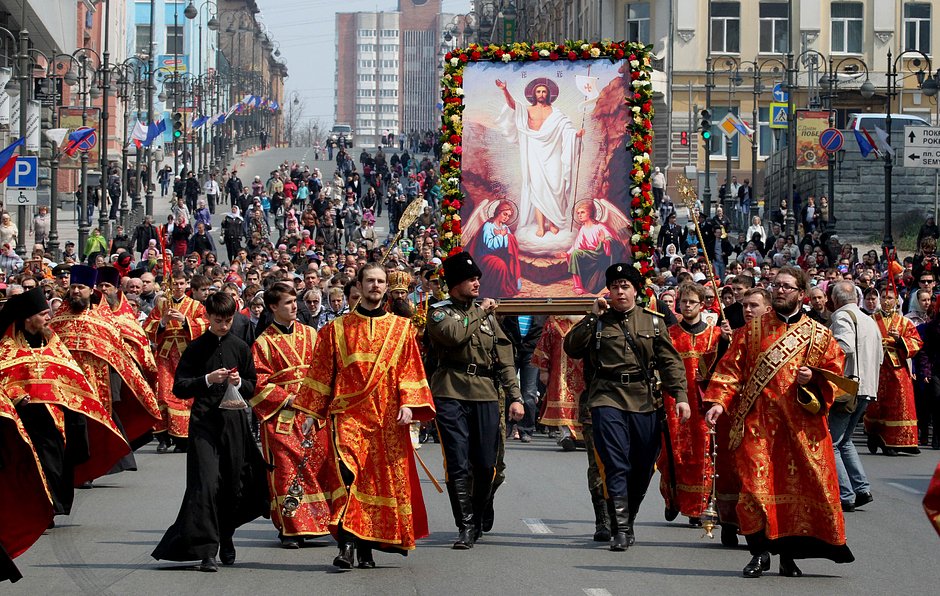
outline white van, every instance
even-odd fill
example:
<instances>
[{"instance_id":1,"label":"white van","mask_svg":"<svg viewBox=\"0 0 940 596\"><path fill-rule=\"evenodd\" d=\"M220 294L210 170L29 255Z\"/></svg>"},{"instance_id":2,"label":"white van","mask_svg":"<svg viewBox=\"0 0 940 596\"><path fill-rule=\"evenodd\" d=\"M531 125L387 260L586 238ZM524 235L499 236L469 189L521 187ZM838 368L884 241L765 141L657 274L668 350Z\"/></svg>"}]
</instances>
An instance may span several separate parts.
<instances>
[{"instance_id":1,"label":"white van","mask_svg":"<svg viewBox=\"0 0 940 596\"><path fill-rule=\"evenodd\" d=\"M868 113L852 113L849 117L848 130L858 131L865 130L870 134L873 134L876 128L886 130L886 114ZM903 131L905 126L920 126L929 127L930 123L922 117L913 115L901 114L891 114L891 127L893 131Z\"/></svg>"}]
</instances>

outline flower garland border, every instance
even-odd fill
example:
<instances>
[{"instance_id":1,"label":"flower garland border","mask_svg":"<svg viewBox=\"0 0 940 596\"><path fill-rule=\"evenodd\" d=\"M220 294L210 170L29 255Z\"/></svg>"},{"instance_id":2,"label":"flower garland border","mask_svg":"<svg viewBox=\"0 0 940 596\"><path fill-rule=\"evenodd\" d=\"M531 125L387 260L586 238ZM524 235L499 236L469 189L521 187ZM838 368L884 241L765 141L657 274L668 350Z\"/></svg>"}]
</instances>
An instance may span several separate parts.
<instances>
[{"instance_id":1,"label":"flower garland border","mask_svg":"<svg viewBox=\"0 0 940 596\"><path fill-rule=\"evenodd\" d=\"M633 94L625 94L625 101L633 118L626 124L630 139L627 148L632 154L631 168L628 173L631 199L630 213L633 224L633 234L630 241L635 267L645 276L653 271L652 257L654 243L650 235L653 224L654 205L651 182L651 153L653 145L653 128L651 47L635 42L592 42L568 40L561 44L549 42L480 45L472 43L465 48L453 49L444 56L444 75L441 82L443 107L442 112L440 173L442 194L440 235L442 247L448 256L462 251L460 210L466 198L460 188L464 99L463 72L467 63L480 61L505 62L600 60L616 61L626 59L630 68L630 83Z\"/></svg>"}]
</instances>

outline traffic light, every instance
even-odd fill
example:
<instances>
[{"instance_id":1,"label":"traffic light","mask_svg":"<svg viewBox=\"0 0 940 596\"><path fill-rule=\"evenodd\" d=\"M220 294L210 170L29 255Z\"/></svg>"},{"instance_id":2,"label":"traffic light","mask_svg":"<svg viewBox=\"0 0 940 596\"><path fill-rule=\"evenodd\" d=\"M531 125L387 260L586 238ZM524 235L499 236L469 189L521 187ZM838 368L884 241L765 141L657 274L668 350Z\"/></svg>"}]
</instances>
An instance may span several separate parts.
<instances>
[{"instance_id":1,"label":"traffic light","mask_svg":"<svg viewBox=\"0 0 940 596\"><path fill-rule=\"evenodd\" d=\"M700 133L703 140L707 142L710 141L712 134L711 127L712 129L711 115L710 111L704 108L700 113L701 118L700 125Z\"/></svg>"},{"instance_id":2,"label":"traffic light","mask_svg":"<svg viewBox=\"0 0 940 596\"><path fill-rule=\"evenodd\" d=\"M683 146L689 146L688 132L684 131L680 131L680 145Z\"/></svg>"},{"instance_id":3,"label":"traffic light","mask_svg":"<svg viewBox=\"0 0 940 596\"><path fill-rule=\"evenodd\" d=\"M183 133L183 114L180 112L175 112L172 114L173 130L173 139L178 139L182 137Z\"/></svg>"}]
</instances>

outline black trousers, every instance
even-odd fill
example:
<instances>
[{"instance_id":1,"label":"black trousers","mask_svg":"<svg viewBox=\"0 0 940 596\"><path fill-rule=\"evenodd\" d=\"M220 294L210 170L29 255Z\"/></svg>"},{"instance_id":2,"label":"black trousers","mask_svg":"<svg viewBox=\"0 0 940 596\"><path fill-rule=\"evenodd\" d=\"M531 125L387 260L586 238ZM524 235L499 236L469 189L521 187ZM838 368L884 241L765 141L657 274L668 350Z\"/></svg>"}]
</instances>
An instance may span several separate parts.
<instances>
[{"instance_id":1,"label":"black trousers","mask_svg":"<svg viewBox=\"0 0 940 596\"><path fill-rule=\"evenodd\" d=\"M494 401L483 402L459 400L444 398L435 398L435 406L437 411L436 422L445 460L446 479L450 481L460 478L471 478L476 474L486 474L492 479L496 464L500 427L500 416L498 403Z\"/></svg>"},{"instance_id":2,"label":"black trousers","mask_svg":"<svg viewBox=\"0 0 940 596\"><path fill-rule=\"evenodd\" d=\"M609 498L627 498L630 510L636 512L645 495L651 480L661 444L660 437L660 423L656 412L644 413L629 412L610 407L596 407L591 409L594 447L602 465L601 472Z\"/></svg>"}]
</instances>

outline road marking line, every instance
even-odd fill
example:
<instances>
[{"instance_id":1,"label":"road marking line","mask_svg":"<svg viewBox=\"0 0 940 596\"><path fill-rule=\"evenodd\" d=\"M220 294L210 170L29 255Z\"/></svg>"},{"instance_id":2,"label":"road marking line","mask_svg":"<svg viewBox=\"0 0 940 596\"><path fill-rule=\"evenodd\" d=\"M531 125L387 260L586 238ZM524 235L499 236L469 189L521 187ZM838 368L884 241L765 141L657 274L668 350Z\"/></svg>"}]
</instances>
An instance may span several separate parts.
<instances>
[{"instance_id":1,"label":"road marking line","mask_svg":"<svg viewBox=\"0 0 940 596\"><path fill-rule=\"evenodd\" d=\"M608 590L601 588L584 588L583 591L587 596L611 596L611 594Z\"/></svg>"},{"instance_id":2,"label":"road marking line","mask_svg":"<svg viewBox=\"0 0 940 596\"><path fill-rule=\"evenodd\" d=\"M887 482L888 485L908 493L911 494L920 496L923 493L919 490L896 482Z\"/></svg>"},{"instance_id":3,"label":"road marking line","mask_svg":"<svg viewBox=\"0 0 940 596\"><path fill-rule=\"evenodd\" d=\"M522 520L524 524L528 527L531 532L535 534L549 534L553 532L547 527L540 519L536 518L523 518Z\"/></svg>"}]
</instances>

